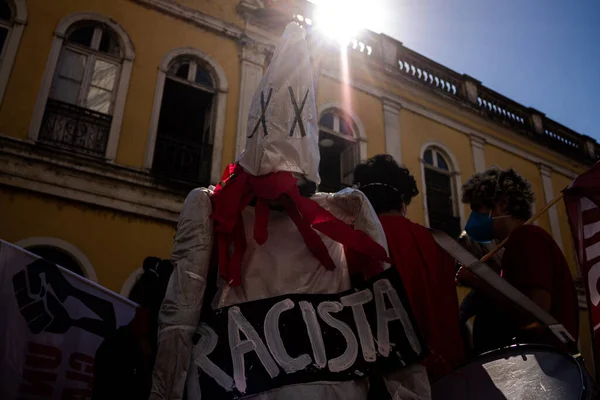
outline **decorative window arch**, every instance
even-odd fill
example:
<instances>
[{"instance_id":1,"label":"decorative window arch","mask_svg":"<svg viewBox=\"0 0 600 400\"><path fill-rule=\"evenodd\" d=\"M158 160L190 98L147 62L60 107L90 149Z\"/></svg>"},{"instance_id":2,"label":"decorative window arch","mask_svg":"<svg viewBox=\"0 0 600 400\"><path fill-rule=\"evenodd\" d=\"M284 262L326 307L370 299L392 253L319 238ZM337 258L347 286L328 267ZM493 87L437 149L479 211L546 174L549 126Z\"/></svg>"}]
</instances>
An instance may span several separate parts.
<instances>
[{"instance_id":1,"label":"decorative window arch","mask_svg":"<svg viewBox=\"0 0 600 400\"><path fill-rule=\"evenodd\" d=\"M159 67L147 145L144 167L173 179L182 179L192 183L215 184L220 180L223 142L228 84L227 77L222 67L210 56L194 48L188 47L175 49L164 57ZM178 91L186 91L196 98L198 108L192 113L185 110L177 110L169 115L169 109L163 108L163 100L177 96ZM197 129L187 130L188 135L184 138L169 134L169 118L176 125L176 118L182 119L188 123L192 121L198 125ZM179 157L179 163L176 169L165 171L163 166L178 153L197 159L198 166L184 157ZM198 179L193 179L196 172Z\"/></svg>"},{"instance_id":2,"label":"decorative window arch","mask_svg":"<svg viewBox=\"0 0 600 400\"><path fill-rule=\"evenodd\" d=\"M27 19L27 10L25 0L0 0L0 105L1 105L16 55Z\"/></svg>"},{"instance_id":3,"label":"decorative window arch","mask_svg":"<svg viewBox=\"0 0 600 400\"><path fill-rule=\"evenodd\" d=\"M319 168L321 183L319 190L324 191L337 191L352 184L354 167L367 156L366 139L364 128L357 117L352 113L346 111L337 104L330 103L319 108L319 148L321 155L321 160Z\"/></svg>"},{"instance_id":4,"label":"decorative window arch","mask_svg":"<svg viewBox=\"0 0 600 400\"><path fill-rule=\"evenodd\" d=\"M14 244L34 253L66 268L92 281L97 282L97 275L91 263L84 253L75 246L63 240L52 237L32 237L18 241Z\"/></svg>"},{"instance_id":5,"label":"decorative window arch","mask_svg":"<svg viewBox=\"0 0 600 400\"><path fill-rule=\"evenodd\" d=\"M56 30L42 83L35 106L29 130L29 139L39 141L111 160L115 159L135 51L132 41L122 27L112 19L99 14L83 12L69 15L61 20Z\"/></svg>"},{"instance_id":6,"label":"decorative window arch","mask_svg":"<svg viewBox=\"0 0 600 400\"><path fill-rule=\"evenodd\" d=\"M128 276L121 289L120 294L122 296L128 298L134 286L140 277L143 275L144 271L143 267L139 267Z\"/></svg>"},{"instance_id":7,"label":"decorative window arch","mask_svg":"<svg viewBox=\"0 0 600 400\"><path fill-rule=\"evenodd\" d=\"M465 222L464 209L461 204L459 191L461 184L460 173L457 160L451 152L442 144L435 142L427 142L422 147L420 153L423 196L423 204L425 215L425 225L434 229L438 229L456 237L460 235Z\"/></svg>"}]
</instances>

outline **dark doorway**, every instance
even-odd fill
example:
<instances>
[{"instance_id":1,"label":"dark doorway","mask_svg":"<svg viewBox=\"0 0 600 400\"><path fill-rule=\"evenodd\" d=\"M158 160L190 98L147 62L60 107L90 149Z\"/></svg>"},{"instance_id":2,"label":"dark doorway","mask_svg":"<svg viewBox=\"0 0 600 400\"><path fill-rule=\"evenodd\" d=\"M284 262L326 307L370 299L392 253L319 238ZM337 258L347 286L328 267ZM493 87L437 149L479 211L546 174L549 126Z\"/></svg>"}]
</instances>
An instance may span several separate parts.
<instances>
[{"instance_id":1,"label":"dark doorway","mask_svg":"<svg viewBox=\"0 0 600 400\"><path fill-rule=\"evenodd\" d=\"M157 138L152 170L155 174L169 179L207 186L210 182L210 172L212 157L212 149L211 126L212 118L213 94L198 88L170 78L166 78L160 112L157 134Z\"/></svg>"}]
</instances>

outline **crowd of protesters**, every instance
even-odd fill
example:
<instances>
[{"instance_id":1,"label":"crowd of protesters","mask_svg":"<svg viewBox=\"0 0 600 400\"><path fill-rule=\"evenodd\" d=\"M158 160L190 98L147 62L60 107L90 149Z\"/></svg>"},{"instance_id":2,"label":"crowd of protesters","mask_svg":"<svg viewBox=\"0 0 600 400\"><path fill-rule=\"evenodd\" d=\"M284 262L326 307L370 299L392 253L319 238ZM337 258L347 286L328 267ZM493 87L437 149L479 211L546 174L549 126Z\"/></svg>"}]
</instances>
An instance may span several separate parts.
<instances>
[{"instance_id":1,"label":"crowd of protesters","mask_svg":"<svg viewBox=\"0 0 600 400\"><path fill-rule=\"evenodd\" d=\"M389 155L377 155L357 166L354 173L354 186L365 194L378 216L386 236L391 260L400 273L418 326L429 347L429 354L423 362L432 381L438 379L468 361L468 356L516 343L543 343L557 345L549 334L534 323L532 319L517 313L503 304L496 303L484 293L473 290L459 307L455 283L456 262L436 244L429 229L409 220L406 215L411 202L419 193L416 182L409 170L401 166ZM567 262L557 243L546 231L534 225L525 223L531 216L534 197L530 184L513 169L491 168L471 176L462 187L462 202L470 207L471 213L459 242L479 259L501 241L508 238L503 250L487 262L496 272L563 324L573 337L578 338L578 309L576 296ZM142 274L129 296L139 307L132 322L121 328L101 345L96 354L94 400L111 399L147 399L151 388L152 371L157 345L156 335L158 314L173 267L169 261L149 257L144 262ZM466 323L474 318L473 329L465 329Z\"/></svg>"}]
</instances>

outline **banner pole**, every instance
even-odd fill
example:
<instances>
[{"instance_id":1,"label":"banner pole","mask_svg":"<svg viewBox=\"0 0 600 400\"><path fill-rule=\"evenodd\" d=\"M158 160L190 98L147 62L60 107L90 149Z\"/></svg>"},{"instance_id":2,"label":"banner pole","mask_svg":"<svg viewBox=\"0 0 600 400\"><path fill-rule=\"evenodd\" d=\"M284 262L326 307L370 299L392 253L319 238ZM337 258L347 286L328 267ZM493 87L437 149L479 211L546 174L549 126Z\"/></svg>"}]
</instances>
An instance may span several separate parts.
<instances>
[{"instance_id":1,"label":"banner pole","mask_svg":"<svg viewBox=\"0 0 600 400\"><path fill-rule=\"evenodd\" d=\"M534 222L542 215L563 198L562 191L558 196L548 203L538 212L523 224L530 224ZM485 262L492 257L499 251L504 247L510 236L508 236L503 240L493 249L485 255L480 259L481 262Z\"/></svg>"}]
</instances>

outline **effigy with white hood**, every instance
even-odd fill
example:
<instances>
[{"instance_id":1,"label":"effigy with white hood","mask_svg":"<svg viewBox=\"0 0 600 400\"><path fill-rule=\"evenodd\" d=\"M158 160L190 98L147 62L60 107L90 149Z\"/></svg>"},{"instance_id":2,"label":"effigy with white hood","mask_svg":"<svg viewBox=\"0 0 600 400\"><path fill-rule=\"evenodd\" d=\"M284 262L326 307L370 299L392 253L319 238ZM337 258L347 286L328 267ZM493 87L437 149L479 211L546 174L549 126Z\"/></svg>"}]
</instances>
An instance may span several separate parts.
<instances>
[{"instance_id":1,"label":"effigy with white hood","mask_svg":"<svg viewBox=\"0 0 600 400\"><path fill-rule=\"evenodd\" d=\"M227 167L217 187L194 189L187 197L179 219L172 255L175 267L160 314L159 347L153 374L152 399L238 399L366 399L377 383L390 399L418 399L431 397L426 369L419 362L426 355L427 349L417 329L397 269L390 268L385 235L374 211L362 192L349 188L335 194L313 192L320 181L316 95L316 81L304 30L294 23L287 26L274 54L272 61L254 95L249 113L246 147L237 162Z\"/></svg>"}]
</instances>

